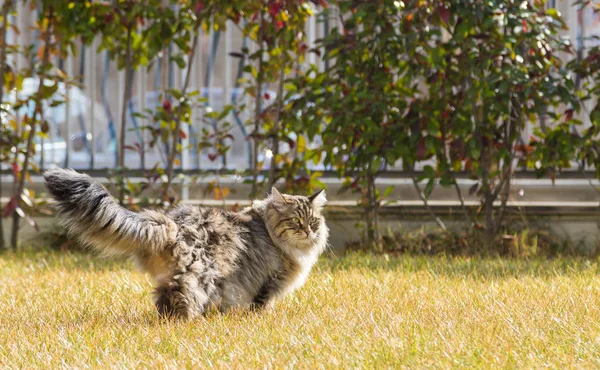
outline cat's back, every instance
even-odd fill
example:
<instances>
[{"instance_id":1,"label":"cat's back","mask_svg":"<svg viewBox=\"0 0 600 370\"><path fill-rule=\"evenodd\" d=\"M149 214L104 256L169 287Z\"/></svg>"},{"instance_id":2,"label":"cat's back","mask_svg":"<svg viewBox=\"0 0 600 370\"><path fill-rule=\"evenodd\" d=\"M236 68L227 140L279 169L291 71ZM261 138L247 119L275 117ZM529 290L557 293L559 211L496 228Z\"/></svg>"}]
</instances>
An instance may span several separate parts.
<instances>
[{"instance_id":1,"label":"cat's back","mask_svg":"<svg viewBox=\"0 0 600 370\"><path fill-rule=\"evenodd\" d=\"M169 211L166 215L174 221L178 228L179 232L178 239L191 246L202 247L206 247L210 245L218 245L223 242L230 241L241 234L248 231L244 222L240 222L237 217L233 217L234 213L217 208L204 207L185 205Z\"/></svg>"},{"instance_id":2,"label":"cat's back","mask_svg":"<svg viewBox=\"0 0 600 370\"><path fill-rule=\"evenodd\" d=\"M202 207L185 205L176 208L168 212L167 216L173 220L178 228L177 243L174 247L173 254L175 258L186 263L189 259L195 260L202 259L214 266L218 271L219 275L225 276L231 273L249 253L253 255L256 251L254 247L258 240L265 244L268 239L268 234L263 223L257 215L244 212L232 212L217 208Z\"/></svg>"}]
</instances>

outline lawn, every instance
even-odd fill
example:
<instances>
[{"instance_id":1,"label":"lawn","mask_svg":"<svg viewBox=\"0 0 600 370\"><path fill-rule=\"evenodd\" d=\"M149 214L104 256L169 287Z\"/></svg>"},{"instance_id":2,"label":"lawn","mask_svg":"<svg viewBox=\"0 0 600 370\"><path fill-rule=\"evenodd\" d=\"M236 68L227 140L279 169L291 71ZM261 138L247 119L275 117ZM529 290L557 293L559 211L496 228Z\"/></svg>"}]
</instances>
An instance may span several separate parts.
<instances>
[{"instance_id":1,"label":"lawn","mask_svg":"<svg viewBox=\"0 0 600 370\"><path fill-rule=\"evenodd\" d=\"M160 321L150 301L151 285L147 276L136 271L125 261L100 259L82 254L45 251L25 251L0 254L0 368L27 368L100 368L145 367L178 368L453 368L600 368L600 266L598 262L578 259L534 260L473 259L440 257L378 256L355 254L322 260L303 289L277 303L274 309L257 313L238 311L227 314L212 313L190 322Z\"/></svg>"}]
</instances>

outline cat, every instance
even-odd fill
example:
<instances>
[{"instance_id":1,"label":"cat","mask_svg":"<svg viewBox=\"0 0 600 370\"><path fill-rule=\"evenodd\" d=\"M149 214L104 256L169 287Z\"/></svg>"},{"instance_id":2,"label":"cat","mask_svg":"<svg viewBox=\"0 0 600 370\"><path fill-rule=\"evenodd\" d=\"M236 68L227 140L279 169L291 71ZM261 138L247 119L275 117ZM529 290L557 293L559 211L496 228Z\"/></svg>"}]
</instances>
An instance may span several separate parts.
<instances>
[{"instance_id":1,"label":"cat","mask_svg":"<svg viewBox=\"0 0 600 370\"><path fill-rule=\"evenodd\" d=\"M122 208L110 195L105 187L88 176L69 169L52 169L44 172L45 184L55 200L59 218L70 234L94 249L108 255L118 254L132 257L138 266L149 273L155 282L154 303L160 315L185 319L190 319L204 313L213 305L223 312L234 307L261 308L303 285L312 267L326 247L329 233L322 211L326 201L325 192L321 190L308 197L282 194L273 187L270 195L263 200L255 200L252 205L238 212L187 205L176 207L165 213L147 209L138 213Z\"/></svg>"}]
</instances>

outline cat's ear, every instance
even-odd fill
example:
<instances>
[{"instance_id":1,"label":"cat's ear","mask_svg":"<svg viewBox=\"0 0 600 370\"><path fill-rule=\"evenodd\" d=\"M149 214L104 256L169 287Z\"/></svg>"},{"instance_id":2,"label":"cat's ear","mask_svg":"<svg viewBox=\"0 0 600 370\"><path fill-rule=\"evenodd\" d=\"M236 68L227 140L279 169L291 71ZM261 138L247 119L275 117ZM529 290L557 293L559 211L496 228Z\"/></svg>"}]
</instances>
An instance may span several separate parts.
<instances>
[{"instance_id":1,"label":"cat's ear","mask_svg":"<svg viewBox=\"0 0 600 370\"><path fill-rule=\"evenodd\" d=\"M272 191L271 193L272 199L276 202L274 203L283 204L287 204L287 202L281 193L274 187L272 187Z\"/></svg>"},{"instance_id":2,"label":"cat's ear","mask_svg":"<svg viewBox=\"0 0 600 370\"><path fill-rule=\"evenodd\" d=\"M327 202L326 195L324 189L321 189L312 195L308 197L309 201L316 207L318 208L322 208Z\"/></svg>"}]
</instances>

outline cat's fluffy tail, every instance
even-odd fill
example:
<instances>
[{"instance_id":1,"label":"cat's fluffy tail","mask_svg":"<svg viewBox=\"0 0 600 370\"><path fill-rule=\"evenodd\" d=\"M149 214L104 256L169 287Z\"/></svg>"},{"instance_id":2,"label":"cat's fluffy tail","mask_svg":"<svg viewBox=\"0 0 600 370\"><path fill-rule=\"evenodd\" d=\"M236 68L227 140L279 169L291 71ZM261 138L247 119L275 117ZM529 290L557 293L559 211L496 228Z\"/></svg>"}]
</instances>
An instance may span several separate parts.
<instances>
[{"instance_id":1,"label":"cat's fluffy tail","mask_svg":"<svg viewBox=\"0 0 600 370\"><path fill-rule=\"evenodd\" d=\"M177 233L177 227L173 220L158 212L149 210L136 213L127 210L120 206L110 195L104 186L94 181L87 175L78 173L72 170L58 169L48 170L43 174L47 188L57 202L57 208L61 222L69 232L83 242L102 252L112 254L138 255L159 254L175 241Z\"/></svg>"}]
</instances>

